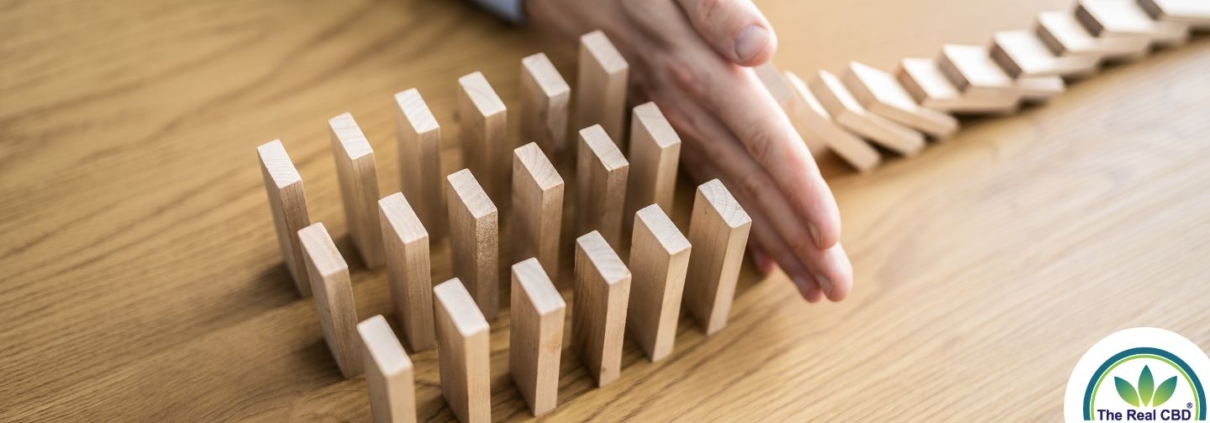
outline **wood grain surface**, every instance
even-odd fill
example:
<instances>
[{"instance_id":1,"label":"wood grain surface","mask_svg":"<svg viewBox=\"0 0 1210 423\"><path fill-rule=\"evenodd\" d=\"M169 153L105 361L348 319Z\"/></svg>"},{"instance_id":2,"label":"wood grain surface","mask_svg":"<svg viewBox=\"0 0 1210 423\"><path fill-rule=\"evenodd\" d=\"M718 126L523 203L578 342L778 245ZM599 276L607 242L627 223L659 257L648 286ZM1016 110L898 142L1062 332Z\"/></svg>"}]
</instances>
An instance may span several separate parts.
<instances>
[{"instance_id":1,"label":"wood grain surface","mask_svg":"<svg viewBox=\"0 0 1210 423\"><path fill-rule=\"evenodd\" d=\"M2 0L0 4L0 379L0 422L87 421L369 421L371 412L364 378L343 379L324 342L312 299L300 298L282 260L255 155L255 146L280 138L303 177L311 222L324 222L351 265L358 318L391 313L385 271L361 267L348 237L327 133L326 119L349 110L355 116L380 157L395 158L393 93L419 87L441 125L443 172L459 170L455 77L482 70L511 109L518 104L519 59L543 50L568 81L574 81L577 45L509 26L461 1L361 0L348 2L125 0L103 2ZM1134 63L1110 67L1039 108L1026 108L1019 116L966 121L957 136L910 159L893 158L866 176L827 161L828 175L845 219L842 241L854 261L857 283L843 303L808 305L779 273L761 281L746 264L727 328L708 339L682 317L673 355L654 365L627 339L620 379L599 390L566 348L561 363L559 405L543 420L730 421L754 419L800 421L1060 421L1064 384L1080 355L1100 337L1131 326L1158 326L1177 332L1210 350L1210 118L1210 36ZM852 59L889 71L902 57L934 57L942 43L985 45L995 31L1028 28L1039 11L1069 9L1068 0L757 1L779 31L778 65L807 76L822 68L838 73ZM505 422L532 418L508 375L508 311L491 323L492 419ZM450 421L453 415L440 396L436 352L413 354L419 421ZM382 194L399 191L398 162L384 159L377 162ZM695 184L680 180L674 220L684 231ZM451 276L448 242L433 244L434 282ZM556 286L570 299L570 259Z\"/></svg>"}]
</instances>

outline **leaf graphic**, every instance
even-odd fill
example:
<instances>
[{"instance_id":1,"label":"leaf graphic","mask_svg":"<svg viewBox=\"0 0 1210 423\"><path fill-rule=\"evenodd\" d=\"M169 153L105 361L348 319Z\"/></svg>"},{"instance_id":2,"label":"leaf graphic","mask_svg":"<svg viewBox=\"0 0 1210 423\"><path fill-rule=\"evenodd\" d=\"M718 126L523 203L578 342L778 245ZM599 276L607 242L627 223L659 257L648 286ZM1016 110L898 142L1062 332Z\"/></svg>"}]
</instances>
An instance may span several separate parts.
<instances>
[{"instance_id":1,"label":"leaf graphic","mask_svg":"<svg viewBox=\"0 0 1210 423\"><path fill-rule=\"evenodd\" d=\"M1174 376L1166 380L1157 388L1153 399L1154 407L1159 407L1169 399L1173 394L1176 387L1177 378Z\"/></svg>"},{"instance_id":2,"label":"leaf graphic","mask_svg":"<svg viewBox=\"0 0 1210 423\"><path fill-rule=\"evenodd\" d=\"M1140 396L1140 403L1142 406L1146 406L1150 404L1154 391L1154 383L1153 376L1148 366L1145 365L1140 375L1137 385L1138 393Z\"/></svg>"},{"instance_id":3,"label":"leaf graphic","mask_svg":"<svg viewBox=\"0 0 1210 423\"><path fill-rule=\"evenodd\" d=\"M1135 389L1129 382L1119 377L1114 377L1115 381L1116 389L1121 399L1135 407L1139 407L1139 399Z\"/></svg>"}]
</instances>

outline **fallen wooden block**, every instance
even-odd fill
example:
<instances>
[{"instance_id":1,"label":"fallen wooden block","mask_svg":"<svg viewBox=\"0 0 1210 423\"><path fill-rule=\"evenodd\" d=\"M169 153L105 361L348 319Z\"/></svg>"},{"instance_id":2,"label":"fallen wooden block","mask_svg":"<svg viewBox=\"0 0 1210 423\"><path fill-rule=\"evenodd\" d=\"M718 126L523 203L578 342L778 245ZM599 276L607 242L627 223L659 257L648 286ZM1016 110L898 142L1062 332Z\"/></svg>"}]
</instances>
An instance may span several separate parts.
<instances>
[{"instance_id":1,"label":"fallen wooden block","mask_svg":"<svg viewBox=\"0 0 1210 423\"><path fill-rule=\"evenodd\" d=\"M809 90L805 82L801 80L798 76L787 70L785 74L787 79L804 105L805 112L802 116L803 136L817 138L821 140L842 159L862 173L868 172L881 164L881 158L876 149L863 140L844 129L838 125Z\"/></svg>"},{"instance_id":2,"label":"fallen wooden block","mask_svg":"<svg viewBox=\"0 0 1210 423\"><path fill-rule=\"evenodd\" d=\"M552 158L562 153L566 148L568 132L567 128L570 97L570 88L546 55L542 52L523 58L520 85L520 132L522 140L535 142Z\"/></svg>"},{"instance_id":3,"label":"fallen wooden block","mask_svg":"<svg viewBox=\"0 0 1210 423\"><path fill-rule=\"evenodd\" d=\"M987 98L976 98L963 95L943 73L935 60L930 59L909 58L903 59L896 73L896 78L918 103L924 107L944 112L958 114L1008 114L1016 111L1020 102L1018 97L1002 96Z\"/></svg>"},{"instance_id":4,"label":"fallen wooden block","mask_svg":"<svg viewBox=\"0 0 1210 423\"><path fill-rule=\"evenodd\" d=\"M813 157L817 159L827 152L827 145L822 141L802 134L808 131L803 125L804 114L806 105L801 102L794 93L791 85L777 69L772 62L766 62L765 64L752 68L758 78L779 105L790 120L795 129L800 133ZM670 209L664 211L671 213Z\"/></svg>"},{"instance_id":5,"label":"fallen wooden block","mask_svg":"<svg viewBox=\"0 0 1210 423\"><path fill-rule=\"evenodd\" d=\"M1089 33L1099 38L1119 38L1140 37L1148 39L1154 45L1162 47L1171 47L1181 45L1189 40L1189 25L1183 23L1152 20L1136 0L1078 0L1074 15Z\"/></svg>"},{"instance_id":6,"label":"fallen wooden block","mask_svg":"<svg viewBox=\"0 0 1210 423\"><path fill-rule=\"evenodd\" d=\"M359 343L356 338L357 317L352 288L347 265L322 223L316 223L299 231L299 236L304 253L306 267L311 281L317 312L325 340L336 361L343 376L349 378L362 374L363 365Z\"/></svg>"},{"instance_id":7,"label":"fallen wooden block","mask_svg":"<svg viewBox=\"0 0 1210 423\"><path fill-rule=\"evenodd\" d=\"M498 315L498 212L496 207L468 168L447 176L447 196L449 209L450 233L454 275L464 283L485 317L490 320Z\"/></svg>"},{"instance_id":8,"label":"fallen wooden block","mask_svg":"<svg viewBox=\"0 0 1210 423\"><path fill-rule=\"evenodd\" d=\"M1188 24L1194 29L1201 30L1210 29L1210 2L1203 0L1138 0L1138 3L1149 16L1155 20Z\"/></svg>"},{"instance_id":9,"label":"fallen wooden block","mask_svg":"<svg viewBox=\"0 0 1210 423\"><path fill-rule=\"evenodd\" d=\"M414 389L413 364L384 317L379 314L357 324L357 331L360 336L363 353L363 360L373 419L377 423L408 423L416 421L416 410Z\"/></svg>"},{"instance_id":10,"label":"fallen wooden block","mask_svg":"<svg viewBox=\"0 0 1210 423\"><path fill-rule=\"evenodd\" d=\"M1024 77L1016 79L1014 85L1021 96L1022 100L1032 102L1044 102L1055 96L1065 91L1065 84L1062 78L1058 76L1040 76L1038 77Z\"/></svg>"},{"instance_id":11,"label":"fallen wooden block","mask_svg":"<svg viewBox=\"0 0 1210 423\"><path fill-rule=\"evenodd\" d=\"M397 106L396 121L396 133L398 143L402 193L418 205L415 211L426 229L430 238L435 242L444 238L448 228L447 215L442 180L440 152L441 135L439 125L416 88L394 94Z\"/></svg>"},{"instance_id":12,"label":"fallen wooden block","mask_svg":"<svg viewBox=\"0 0 1210 423\"><path fill-rule=\"evenodd\" d=\"M341 195L348 224L349 233L366 266L370 268L377 268L384 263L381 235L376 208L379 197L375 160L371 146L350 113L344 113L329 120L330 135Z\"/></svg>"},{"instance_id":13,"label":"fallen wooden block","mask_svg":"<svg viewBox=\"0 0 1210 423\"><path fill-rule=\"evenodd\" d=\"M1135 60L1146 56L1149 52L1150 40L1142 37L1110 38L1098 38L1089 33L1071 12L1050 11L1039 14L1035 27L1035 32L1043 43L1056 55L1062 57L1085 55L1104 60L1121 61Z\"/></svg>"},{"instance_id":14,"label":"fallen wooden block","mask_svg":"<svg viewBox=\"0 0 1210 423\"><path fill-rule=\"evenodd\" d=\"M579 131L577 162L577 206L576 210L577 234L598 231L613 246L619 246L622 229L622 222L629 168L630 164L600 125L594 125Z\"/></svg>"},{"instance_id":15,"label":"fallen wooden block","mask_svg":"<svg viewBox=\"0 0 1210 423\"><path fill-rule=\"evenodd\" d=\"M625 143L623 128L626 111L626 94L628 82L629 65L604 33L598 30L584 35L580 38L578 66L577 97L575 128L586 128L593 125L601 125L611 139L621 148Z\"/></svg>"},{"instance_id":16,"label":"fallen wooden block","mask_svg":"<svg viewBox=\"0 0 1210 423\"><path fill-rule=\"evenodd\" d=\"M658 205L651 205L637 212L634 218L630 260L632 275L626 326L636 341L653 362L667 357L673 349L691 249L690 243Z\"/></svg>"},{"instance_id":17,"label":"fallen wooden block","mask_svg":"<svg viewBox=\"0 0 1210 423\"><path fill-rule=\"evenodd\" d=\"M993 37L993 44L990 51L991 58L1013 78L1045 76L1057 76L1073 78L1089 76L1098 70L1100 58L1094 55L1075 55L1063 57L1056 56L1035 33L1025 30L996 32Z\"/></svg>"},{"instance_id":18,"label":"fallen wooden block","mask_svg":"<svg viewBox=\"0 0 1210 423\"><path fill-rule=\"evenodd\" d=\"M987 48L979 46L949 44L942 47L942 51L937 60L938 65L942 72L947 78L964 96L975 98L997 98L1004 97L1017 99L1021 96L1014 87L1014 80L991 60L989 52Z\"/></svg>"},{"instance_id":19,"label":"fallen wooden block","mask_svg":"<svg viewBox=\"0 0 1210 423\"><path fill-rule=\"evenodd\" d=\"M672 214L681 144L680 138L655 103L649 102L634 108L631 123L631 131L629 153L628 187L626 191L626 207L622 218L625 226L630 227L632 217L639 209L655 203L667 213Z\"/></svg>"},{"instance_id":20,"label":"fallen wooden block","mask_svg":"<svg viewBox=\"0 0 1210 423\"><path fill-rule=\"evenodd\" d=\"M513 161L512 214L512 238L513 263L532 257L536 258L541 262L550 278L557 278L559 267L559 244L563 211L564 181L536 143L530 143L515 149Z\"/></svg>"},{"instance_id":21,"label":"fallen wooden block","mask_svg":"<svg viewBox=\"0 0 1210 423\"><path fill-rule=\"evenodd\" d=\"M925 148L924 136L920 133L865 110L857 100L844 86L840 79L830 72L821 70L813 80L808 83L808 88L828 113L843 127L862 137L907 157L916 155Z\"/></svg>"},{"instance_id":22,"label":"fallen wooden block","mask_svg":"<svg viewBox=\"0 0 1210 423\"><path fill-rule=\"evenodd\" d=\"M563 330L566 305L537 259L531 258L512 266L511 299L511 321L509 355L509 369L515 384L535 416L540 416L554 409L556 405L559 382L559 372L563 338Z\"/></svg>"},{"instance_id":23,"label":"fallen wooden block","mask_svg":"<svg viewBox=\"0 0 1210 423\"><path fill-rule=\"evenodd\" d=\"M631 279L631 273L599 232L593 231L577 239L574 271L575 277L572 337L573 348L598 386L603 386L617 379L620 375L621 357Z\"/></svg>"},{"instance_id":24,"label":"fallen wooden block","mask_svg":"<svg viewBox=\"0 0 1210 423\"><path fill-rule=\"evenodd\" d=\"M696 191L688 239L693 248L685 284L683 304L707 335L715 334L726 325L752 221L749 216L721 182L715 179L699 186Z\"/></svg>"},{"instance_id":25,"label":"fallen wooden block","mask_svg":"<svg viewBox=\"0 0 1210 423\"><path fill-rule=\"evenodd\" d=\"M841 77L843 83L862 107L872 113L904 126L924 133L935 139L942 140L949 138L958 130L959 122L953 117L945 113L919 106L893 76L886 72L857 62L851 62Z\"/></svg>"},{"instance_id":26,"label":"fallen wooden block","mask_svg":"<svg viewBox=\"0 0 1210 423\"><path fill-rule=\"evenodd\" d=\"M274 222L280 249L286 266L299 293L304 297L312 296L310 284L297 231L310 225L302 179L279 139L257 147L257 151L265 187Z\"/></svg>"},{"instance_id":27,"label":"fallen wooden block","mask_svg":"<svg viewBox=\"0 0 1210 423\"><path fill-rule=\"evenodd\" d=\"M430 250L429 245L430 240L427 231L403 194L396 193L379 200L380 220L388 270L388 287L397 318L413 352L428 349L434 345L435 335L432 317Z\"/></svg>"},{"instance_id":28,"label":"fallen wooden block","mask_svg":"<svg viewBox=\"0 0 1210 423\"><path fill-rule=\"evenodd\" d=\"M502 160L514 147L510 145L506 132L507 118L505 105L480 71L459 78L458 111L461 124L462 157L464 165L483 180L483 187L494 202L505 202L507 185L510 178L511 167L507 160Z\"/></svg>"},{"instance_id":29,"label":"fallen wooden block","mask_svg":"<svg viewBox=\"0 0 1210 423\"><path fill-rule=\"evenodd\" d=\"M491 422L489 326L471 295L458 279L454 278L433 288L436 308L436 323L438 343L439 377L443 396L456 417L463 423L486 423Z\"/></svg>"}]
</instances>

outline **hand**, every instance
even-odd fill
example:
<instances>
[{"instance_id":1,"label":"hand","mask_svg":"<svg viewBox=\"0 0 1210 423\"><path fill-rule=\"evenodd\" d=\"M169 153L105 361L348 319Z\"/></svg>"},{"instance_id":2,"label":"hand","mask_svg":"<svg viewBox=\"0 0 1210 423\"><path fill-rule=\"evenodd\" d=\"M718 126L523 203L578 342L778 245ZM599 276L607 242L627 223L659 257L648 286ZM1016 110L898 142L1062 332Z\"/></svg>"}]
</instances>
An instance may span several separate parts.
<instances>
[{"instance_id":1,"label":"hand","mask_svg":"<svg viewBox=\"0 0 1210 423\"><path fill-rule=\"evenodd\" d=\"M762 271L772 270L771 258L788 274L806 300L816 302L825 296L835 302L846 297L852 284L852 267L840 243L839 214L835 200L805 144L779 106L748 67L764 63L773 56L778 41L769 23L750 0L526 0L526 8L533 24L575 41L581 34L602 29L630 63L630 97L635 104L651 100L660 107L683 140L682 168L698 182L720 178L753 219L750 243L753 255Z\"/></svg>"}]
</instances>

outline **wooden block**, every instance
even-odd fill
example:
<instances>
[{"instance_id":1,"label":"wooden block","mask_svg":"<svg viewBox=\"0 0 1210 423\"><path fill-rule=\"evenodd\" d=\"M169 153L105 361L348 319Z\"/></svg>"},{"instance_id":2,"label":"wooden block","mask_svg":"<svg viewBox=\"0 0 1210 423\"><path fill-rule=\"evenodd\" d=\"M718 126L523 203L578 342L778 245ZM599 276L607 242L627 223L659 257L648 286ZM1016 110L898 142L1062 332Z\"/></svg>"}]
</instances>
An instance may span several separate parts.
<instances>
[{"instance_id":1,"label":"wooden block","mask_svg":"<svg viewBox=\"0 0 1210 423\"><path fill-rule=\"evenodd\" d=\"M441 137L439 125L416 88L394 94L397 105L396 122L396 131L398 143L402 193L417 204L416 212L433 241L438 241L444 238L448 229L447 214L442 180L440 150Z\"/></svg>"},{"instance_id":2,"label":"wooden block","mask_svg":"<svg viewBox=\"0 0 1210 423\"><path fill-rule=\"evenodd\" d=\"M599 231L612 246L619 246L629 167L628 161L599 124L580 130L579 135L577 159L577 206L576 211L577 233L586 233L594 230Z\"/></svg>"},{"instance_id":3,"label":"wooden block","mask_svg":"<svg viewBox=\"0 0 1210 423\"><path fill-rule=\"evenodd\" d=\"M821 70L813 80L808 83L808 88L824 108L836 121L841 126L856 134L905 156L910 157L919 153L925 146L923 134L865 110L846 88L839 78L829 72Z\"/></svg>"},{"instance_id":4,"label":"wooden block","mask_svg":"<svg viewBox=\"0 0 1210 423\"><path fill-rule=\"evenodd\" d=\"M656 203L668 214L672 214L681 144L680 138L655 103L649 102L634 108L631 123L631 131L629 153L628 187L626 191L626 207L622 217L624 225L629 227L635 214L639 209Z\"/></svg>"},{"instance_id":5,"label":"wooden block","mask_svg":"<svg viewBox=\"0 0 1210 423\"><path fill-rule=\"evenodd\" d=\"M1018 109L1019 99L1006 96L991 98L973 98L962 95L943 73L935 60L930 59L909 58L903 59L896 73L896 79L921 106L944 112L958 114L1006 114L1014 112Z\"/></svg>"},{"instance_id":6,"label":"wooden block","mask_svg":"<svg viewBox=\"0 0 1210 423\"><path fill-rule=\"evenodd\" d=\"M512 214L512 238L513 263L532 257L536 258L541 262L550 278L557 279L559 267L559 251L564 195L564 181L536 143L530 143L515 149L513 161Z\"/></svg>"},{"instance_id":7,"label":"wooden block","mask_svg":"<svg viewBox=\"0 0 1210 423\"><path fill-rule=\"evenodd\" d=\"M1075 55L1063 57L1056 56L1034 32L1023 30L998 32L994 34L990 54L992 59L1013 78L1043 76L1084 77L1097 72L1100 58L1092 55Z\"/></svg>"},{"instance_id":8,"label":"wooden block","mask_svg":"<svg viewBox=\"0 0 1210 423\"><path fill-rule=\"evenodd\" d=\"M673 349L691 249L689 242L658 205L650 205L635 214L629 265L632 270L631 290L628 305L626 326L633 337L652 361L658 361L668 356Z\"/></svg>"},{"instance_id":9,"label":"wooden block","mask_svg":"<svg viewBox=\"0 0 1210 423\"><path fill-rule=\"evenodd\" d=\"M1170 22L1184 23L1190 25L1193 29L1200 30L1210 29L1210 2L1203 0L1138 0L1138 3L1149 16L1156 20Z\"/></svg>"},{"instance_id":10,"label":"wooden block","mask_svg":"<svg viewBox=\"0 0 1210 423\"><path fill-rule=\"evenodd\" d=\"M624 138L624 122L626 111L626 96L628 85L629 65L604 33L598 30L584 35L580 38L578 66L577 97L575 128L580 129L599 124L619 147L623 146Z\"/></svg>"},{"instance_id":11,"label":"wooden block","mask_svg":"<svg viewBox=\"0 0 1210 423\"><path fill-rule=\"evenodd\" d=\"M689 241L693 248L686 280L683 303L688 311L708 335L716 333L726 325L752 221L749 216L719 180L715 179L703 184L697 188L690 226Z\"/></svg>"},{"instance_id":12,"label":"wooden block","mask_svg":"<svg viewBox=\"0 0 1210 423\"><path fill-rule=\"evenodd\" d=\"M377 268L384 262L376 202L380 199L378 187L375 160L371 146L350 113L344 113L329 120L330 135L339 183L340 191L348 224L349 233L365 265L370 268Z\"/></svg>"},{"instance_id":13,"label":"wooden block","mask_svg":"<svg viewBox=\"0 0 1210 423\"><path fill-rule=\"evenodd\" d=\"M318 315L325 340L336 361L343 376L349 378L362 374L363 366L359 342L356 338L356 326L358 322L352 288L347 264L337 249L328 232L322 223L316 223L299 231L299 237L304 253L304 259L311 283Z\"/></svg>"},{"instance_id":14,"label":"wooden block","mask_svg":"<svg viewBox=\"0 0 1210 423\"><path fill-rule=\"evenodd\" d=\"M507 119L505 106L481 72L475 72L459 78L458 111L461 124L462 155L464 165L485 181L483 187L487 191L494 202L503 202L506 198L511 167L507 160L502 160L514 147L509 142L506 131Z\"/></svg>"},{"instance_id":15,"label":"wooden block","mask_svg":"<svg viewBox=\"0 0 1210 423\"><path fill-rule=\"evenodd\" d=\"M463 281L485 317L490 320L496 318L498 311L498 213L497 208L481 187L470 170L464 169L447 177L447 194L449 209L450 232L454 275Z\"/></svg>"},{"instance_id":16,"label":"wooden block","mask_svg":"<svg viewBox=\"0 0 1210 423\"><path fill-rule=\"evenodd\" d=\"M937 60L938 65L942 72L947 78L963 95L973 98L1010 98L1017 99L1021 96L1014 87L1014 80L990 58L990 52L986 47L966 45L958 45L948 44L942 47L942 51Z\"/></svg>"},{"instance_id":17,"label":"wooden block","mask_svg":"<svg viewBox=\"0 0 1210 423\"><path fill-rule=\"evenodd\" d=\"M942 140L949 138L956 132L959 126L957 119L945 113L919 106L890 73L856 62L851 62L841 77L843 83L862 106L871 113L924 133L935 139Z\"/></svg>"},{"instance_id":18,"label":"wooden block","mask_svg":"<svg viewBox=\"0 0 1210 423\"><path fill-rule=\"evenodd\" d=\"M1186 43L1189 38L1189 24L1153 20L1135 0L1078 0L1074 15L1089 33L1099 38L1121 38L1140 37L1148 39L1156 46L1167 47L1177 46Z\"/></svg>"},{"instance_id":19,"label":"wooden block","mask_svg":"<svg viewBox=\"0 0 1210 423\"><path fill-rule=\"evenodd\" d=\"M388 273L388 286L397 318L413 352L428 349L434 345L435 337L432 315L430 252L429 237L419 218L402 193L396 193L379 200L379 209Z\"/></svg>"},{"instance_id":20,"label":"wooden block","mask_svg":"<svg viewBox=\"0 0 1210 423\"><path fill-rule=\"evenodd\" d=\"M1119 61L1137 59L1147 55L1150 40L1142 37L1110 38L1100 39L1089 33L1071 12L1052 11L1039 14L1034 31L1047 47L1056 55L1062 57L1077 55L1088 55L1099 59Z\"/></svg>"},{"instance_id":21,"label":"wooden block","mask_svg":"<svg viewBox=\"0 0 1210 423\"><path fill-rule=\"evenodd\" d=\"M797 131L801 134L808 131L803 126L803 122L806 105L801 102L794 93L793 87L789 83L771 62L766 62L765 64L752 68L758 78L786 114ZM802 137L813 157L818 158L827 152L826 142L804 135ZM628 212L627 217L633 214ZM664 211L671 213L668 209Z\"/></svg>"},{"instance_id":22,"label":"wooden block","mask_svg":"<svg viewBox=\"0 0 1210 423\"><path fill-rule=\"evenodd\" d=\"M803 136L817 138L821 140L841 158L860 172L865 173L877 167L881 162L881 158L878 152L868 143L839 126L833 119L809 90L805 82L791 71L786 71L786 77L795 91L796 95L801 98L807 112L803 114Z\"/></svg>"},{"instance_id":23,"label":"wooden block","mask_svg":"<svg viewBox=\"0 0 1210 423\"><path fill-rule=\"evenodd\" d=\"M268 143L258 146L257 150L264 183L283 259L298 291L304 298L312 295L308 275L303 260L303 254L298 236L298 230L310 225L302 180L279 139Z\"/></svg>"},{"instance_id":24,"label":"wooden block","mask_svg":"<svg viewBox=\"0 0 1210 423\"><path fill-rule=\"evenodd\" d=\"M566 148L568 133L568 118L571 89L544 53L537 53L523 59L520 81L520 132L523 142L535 142L552 158L564 152Z\"/></svg>"},{"instance_id":25,"label":"wooden block","mask_svg":"<svg viewBox=\"0 0 1210 423\"><path fill-rule=\"evenodd\" d=\"M358 324L357 331L360 336L367 384L373 418L376 423L408 423L416 421L415 390L412 362L384 317L379 314Z\"/></svg>"},{"instance_id":26,"label":"wooden block","mask_svg":"<svg viewBox=\"0 0 1210 423\"><path fill-rule=\"evenodd\" d=\"M631 273L600 233L593 231L576 239L574 274L575 284L573 313L572 342L573 348L598 386L603 386L617 379L620 375L621 357L631 279Z\"/></svg>"},{"instance_id":27,"label":"wooden block","mask_svg":"<svg viewBox=\"0 0 1210 423\"><path fill-rule=\"evenodd\" d=\"M531 258L512 266L511 299L511 321L509 355L510 373L518 389L535 416L540 416L554 409L557 402L560 362L562 348L566 305L544 270L538 259Z\"/></svg>"},{"instance_id":28,"label":"wooden block","mask_svg":"<svg viewBox=\"0 0 1210 423\"><path fill-rule=\"evenodd\" d=\"M1015 85L1021 95L1023 100L1033 102L1044 102L1056 95L1060 94L1065 91L1065 84L1061 77L1054 76L1038 77L1023 77L1016 80Z\"/></svg>"},{"instance_id":29,"label":"wooden block","mask_svg":"<svg viewBox=\"0 0 1210 423\"><path fill-rule=\"evenodd\" d=\"M443 396L456 417L463 423L488 423L491 419L489 326L470 294L459 279L454 278L433 288L438 343L439 377Z\"/></svg>"}]
</instances>

